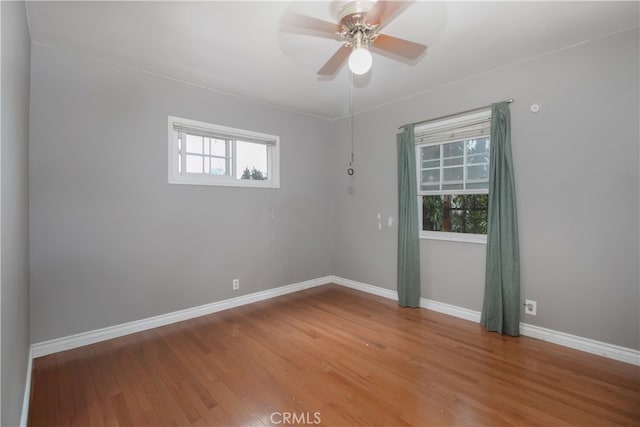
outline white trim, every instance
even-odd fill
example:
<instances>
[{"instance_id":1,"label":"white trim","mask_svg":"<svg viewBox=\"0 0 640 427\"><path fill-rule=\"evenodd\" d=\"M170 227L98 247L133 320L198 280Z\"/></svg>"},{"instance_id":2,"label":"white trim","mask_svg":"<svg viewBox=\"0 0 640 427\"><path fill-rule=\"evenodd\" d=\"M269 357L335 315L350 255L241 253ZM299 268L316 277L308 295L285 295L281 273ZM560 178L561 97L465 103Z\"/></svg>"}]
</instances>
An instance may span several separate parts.
<instances>
[{"instance_id":1,"label":"white trim","mask_svg":"<svg viewBox=\"0 0 640 427\"><path fill-rule=\"evenodd\" d=\"M260 180L238 179L228 176L200 175L192 174L186 175L184 174L177 177L169 177L168 182L170 184L192 185L207 186L242 187L249 188L280 188L279 184L275 184L269 180L262 181Z\"/></svg>"},{"instance_id":2,"label":"white trim","mask_svg":"<svg viewBox=\"0 0 640 427\"><path fill-rule=\"evenodd\" d=\"M464 189L442 190L418 190L417 192L418 196L425 196L448 195L465 195L484 194L488 194L488 188L478 188L476 189ZM466 181L473 183L482 182L478 180L472 181ZM459 167L459 165L454 166L450 166L449 168L454 167ZM464 181L458 181L455 183L461 183Z\"/></svg>"},{"instance_id":3,"label":"white trim","mask_svg":"<svg viewBox=\"0 0 640 427\"><path fill-rule=\"evenodd\" d=\"M421 230L419 232L419 238L427 240L438 240L445 241L462 242L478 244L486 244L487 240L486 234L478 234L464 233L448 232Z\"/></svg>"},{"instance_id":4,"label":"white trim","mask_svg":"<svg viewBox=\"0 0 640 427\"><path fill-rule=\"evenodd\" d=\"M520 322L520 335L545 341L566 347L608 358L640 366L640 351L574 335ZM481 313L473 310L427 299L421 297L420 302L421 307L477 323L480 322ZM397 300L397 292L387 289L351 280L333 276L333 283L387 298Z\"/></svg>"},{"instance_id":5,"label":"white trim","mask_svg":"<svg viewBox=\"0 0 640 427\"><path fill-rule=\"evenodd\" d=\"M331 282L342 286L361 291L397 301L398 299L398 295L396 291L391 290L348 279L337 276L331 276L332 279Z\"/></svg>"},{"instance_id":6,"label":"white trim","mask_svg":"<svg viewBox=\"0 0 640 427\"><path fill-rule=\"evenodd\" d=\"M79 347L162 326L240 306L330 283L331 275L319 278L310 280L250 294L199 306L164 314L148 318L59 338L43 342L32 344L32 353L34 358Z\"/></svg>"},{"instance_id":7,"label":"white trim","mask_svg":"<svg viewBox=\"0 0 640 427\"><path fill-rule=\"evenodd\" d=\"M480 313L475 311L460 307L423 298L420 298L420 307L478 323L480 320ZM347 287L353 289L365 292L397 301L398 299L398 293L395 291L344 278L333 276L332 283Z\"/></svg>"},{"instance_id":8,"label":"white trim","mask_svg":"<svg viewBox=\"0 0 640 427\"><path fill-rule=\"evenodd\" d=\"M464 308L423 298L420 298L420 307L472 321L478 323L480 320L480 313ZM333 276L332 284L333 283L353 289L365 292L397 301L398 299L398 293L395 291L344 278Z\"/></svg>"},{"instance_id":9,"label":"white trim","mask_svg":"<svg viewBox=\"0 0 640 427\"><path fill-rule=\"evenodd\" d=\"M466 320L478 323L480 322L480 312L461 307L423 298L420 298L420 307Z\"/></svg>"},{"instance_id":10,"label":"white trim","mask_svg":"<svg viewBox=\"0 0 640 427\"><path fill-rule=\"evenodd\" d=\"M531 324L520 323L520 333L523 335L582 351L612 359L636 365L640 365L640 351L573 335L566 333L552 330Z\"/></svg>"},{"instance_id":11,"label":"white trim","mask_svg":"<svg viewBox=\"0 0 640 427\"><path fill-rule=\"evenodd\" d=\"M21 414L20 423L20 427L27 427L28 422L30 399L31 384L32 372L33 350L31 347L29 350L26 377L24 391L22 410Z\"/></svg>"}]
</instances>

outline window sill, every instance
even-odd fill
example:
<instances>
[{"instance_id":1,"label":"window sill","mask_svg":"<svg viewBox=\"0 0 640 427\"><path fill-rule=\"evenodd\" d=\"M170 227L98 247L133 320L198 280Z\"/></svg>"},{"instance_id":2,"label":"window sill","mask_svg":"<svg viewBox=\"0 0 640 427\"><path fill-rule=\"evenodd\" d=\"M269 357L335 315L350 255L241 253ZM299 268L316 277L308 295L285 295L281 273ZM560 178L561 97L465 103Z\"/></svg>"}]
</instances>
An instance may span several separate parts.
<instances>
[{"instance_id":1,"label":"window sill","mask_svg":"<svg viewBox=\"0 0 640 427\"><path fill-rule=\"evenodd\" d=\"M253 188L280 188L279 183L268 180L263 181L255 180L244 180L229 178L231 179L219 178L213 178L206 176L193 176L189 177L182 175L184 176L173 177L169 177L169 184L197 185L208 186L244 187Z\"/></svg>"},{"instance_id":2,"label":"window sill","mask_svg":"<svg viewBox=\"0 0 640 427\"><path fill-rule=\"evenodd\" d=\"M461 242L479 244L486 244L487 240L487 235L473 234L458 233L444 232L422 231L419 234L419 239L434 240Z\"/></svg>"}]
</instances>

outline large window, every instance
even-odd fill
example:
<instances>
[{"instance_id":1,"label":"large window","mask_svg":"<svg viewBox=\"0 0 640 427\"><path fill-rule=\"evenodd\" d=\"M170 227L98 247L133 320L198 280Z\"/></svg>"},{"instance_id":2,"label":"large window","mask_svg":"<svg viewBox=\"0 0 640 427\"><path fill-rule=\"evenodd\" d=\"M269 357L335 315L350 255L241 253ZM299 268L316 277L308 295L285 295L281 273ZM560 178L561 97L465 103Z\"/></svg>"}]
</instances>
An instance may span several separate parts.
<instances>
[{"instance_id":1,"label":"large window","mask_svg":"<svg viewBox=\"0 0 640 427\"><path fill-rule=\"evenodd\" d=\"M169 183L178 184L265 187L279 188L279 138L275 136L169 116Z\"/></svg>"},{"instance_id":2,"label":"large window","mask_svg":"<svg viewBox=\"0 0 640 427\"><path fill-rule=\"evenodd\" d=\"M478 112L430 122L415 128L418 189L418 204L420 215L421 237L438 239L480 242L486 242L489 170L490 132L490 110Z\"/></svg>"}]
</instances>

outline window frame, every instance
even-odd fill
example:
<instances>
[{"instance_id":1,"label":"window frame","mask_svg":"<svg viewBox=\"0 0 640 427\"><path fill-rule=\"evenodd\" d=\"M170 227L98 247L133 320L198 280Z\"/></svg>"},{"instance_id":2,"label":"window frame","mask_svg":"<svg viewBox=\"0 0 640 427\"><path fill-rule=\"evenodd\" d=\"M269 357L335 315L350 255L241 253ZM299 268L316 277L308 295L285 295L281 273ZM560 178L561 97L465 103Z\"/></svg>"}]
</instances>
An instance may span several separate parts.
<instances>
[{"instance_id":1,"label":"window frame","mask_svg":"<svg viewBox=\"0 0 640 427\"><path fill-rule=\"evenodd\" d=\"M280 140L279 136L258 132L240 129L172 116L168 116L168 184L175 184L217 186L262 188L280 188L279 157ZM227 141L230 148L232 174L219 175L202 173L203 174L181 173L180 169L184 170L186 159L182 159L183 165L179 169L179 157L180 151L178 142L180 130L175 129L176 125L182 129L192 129L196 135L198 130L207 132L217 139ZM262 142L267 148L267 180L242 179L236 178L237 166L237 141L261 144ZM218 157L214 156L203 154L203 157ZM186 139L182 143L186 145Z\"/></svg>"},{"instance_id":2,"label":"window frame","mask_svg":"<svg viewBox=\"0 0 640 427\"><path fill-rule=\"evenodd\" d=\"M441 159L442 159L443 145L456 142L464 142L475 139L489 137L489 150L491 146L490 131L491 109L476 112L460 115L441 122L453 124L458 123L462 123L475 117L488 116L489 128L489 135L477 137L461 137L458 139L442 140L438 142L419 143L417 135L419 131L416 130L415 150L416 164L417 198L419 239L461 242L480 244L486 244L487 240L486 234L463 233L454 232L423 230L423 196L471 194L489 194L489 189L464 189L442 190L421 190L421 165L420 148L428 146L440 146ZM466 147L463 153L463 182L466 181L467 170L466 169L468 165L466 161L467 156ZM441 163L440 167L442 171L443 166ZM442 184L442 174L440 177ZM417 126L416 129L421 128Z\"/></svg>"}]
</instances>

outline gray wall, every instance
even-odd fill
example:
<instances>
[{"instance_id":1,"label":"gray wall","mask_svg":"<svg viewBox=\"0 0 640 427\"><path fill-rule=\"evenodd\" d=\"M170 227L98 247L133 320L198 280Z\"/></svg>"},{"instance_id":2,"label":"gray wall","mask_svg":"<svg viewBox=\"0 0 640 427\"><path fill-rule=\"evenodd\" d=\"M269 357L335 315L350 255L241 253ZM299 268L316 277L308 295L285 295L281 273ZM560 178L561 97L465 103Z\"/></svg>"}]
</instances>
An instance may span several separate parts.
<instances>
[{"instance_id":1,"label":"gray wall","mask_svg":"<svg viewBox=\"0 0 640 427\"><path fill-rule=\"evenodd\" d=\"M29 352L29 334L28 211L28 165L30 38L27 25L24 2L0 2L1 14L1 155L0 178L1 232L0 253L1 275L0 279L1 321L1 422L3 426L18 425L20 420Z\"/></svg>"},{"instance_id":2,"label":"gray wall","mask_svg":"<svg viewBox=\"0 0 640 427\"><path fill-rule=\"evenodd\" d=\"M333 270L336 275L395 290L396 278L396 226L378 230L377 212L385 217L397 215L396 145L395 134L398 125L465 110L512 97L512 139L518 200L521 258L522 297L538 301L537 316L522 315L523 322L635 349L640 349L639 240L639 37L637 28L504 68L355 116L356 175L350 179L345 172L350 149L347 121L336 123L337 148L334 158L335 194ZM480 311L484 285L485 245L421 240L422 297ZM535 115L528 110L532 103L540 103L543 109Z\"/></svg>"},{"instance_id":3,"label":"gray wall","mask_svg":"<svg viewBox=\"0 0 640 427\"><path fill-rule=\"evenodd\" d=\"M331 263L331 178L326 170L331 161L331 122L238 98L36 44L32 48L30 180L32 343L135 320L332 274ZM281 189L264 189L171 185L167 184L167 116L171 115L281 136ZM240 291L231 291L232 278L240 278Z\"/></svg>"},{"instance_id":4,"label":"gray wall","mask_svg":"<svg viewBox=\"0 0 640 427\"><path fill-rule=\"evenodd\" d=\"M345 172L349 158L348 121L328 122L38 45L32 47L30 189L32 343L147 317L330 274L394 290L396 279L396 224L386 226L386 217L396 217L395 134L398 125L512 98L513 145L520 221L523 298L538 300L538 316L522 316L525 322L631 348L639 349L639 296L638 29L634 29L472 78L355 116L356 176L349 178ZM166 165L167 114L281 135L282 189L275 190L167 185ZM423 297L479 311L482 303L485 245L421 240ZM231 279L241 279L241 292L231 292ZM542 111L533 115L528 108L533 102L542 104ZM383 218L383 229L378 231L378 212ZM270 220L270 208L275 208L275 221Z\"/></svg>"}]
</instances>

